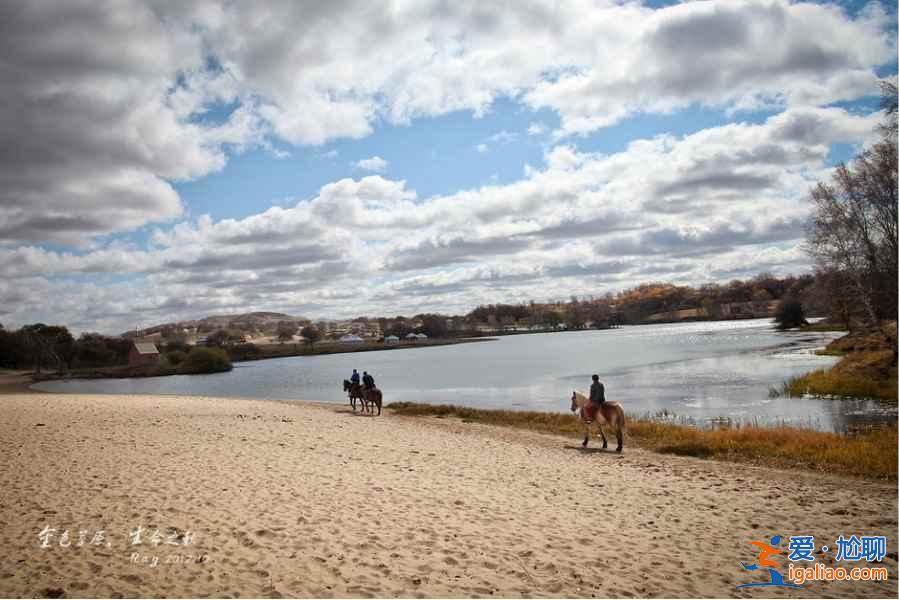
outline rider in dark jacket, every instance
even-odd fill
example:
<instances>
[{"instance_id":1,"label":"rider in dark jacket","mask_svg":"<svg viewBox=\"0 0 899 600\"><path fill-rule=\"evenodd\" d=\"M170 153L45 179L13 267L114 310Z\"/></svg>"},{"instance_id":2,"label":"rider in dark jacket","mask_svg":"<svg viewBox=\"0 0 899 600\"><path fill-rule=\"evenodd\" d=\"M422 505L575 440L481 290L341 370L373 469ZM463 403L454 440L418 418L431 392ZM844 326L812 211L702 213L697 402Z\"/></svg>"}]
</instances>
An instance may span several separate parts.
<instances>
[{"instance_id":1,"label":"rider in dark jacket","mask_svg":"<svg viewBox=\"0 0 899 600\"><path fill-rule=\"evenodd\" d=\"M365 389L369 390L374 389L375 383L373 377L364 370L362 379Z\"/></svg>"},{"instance_id":2,"label":"rider in dark jacket","mask_svg":"<svg viewBox=\"0 0 899 600\"><path fill-rule=\"evenodd\" d=\"M593 381L590 388L590 396L589 398L591 403L598 408L602 406L605 401L604 386L599 380L599 376L595 374L591 376Z\"/></svg>"}]
</instances>

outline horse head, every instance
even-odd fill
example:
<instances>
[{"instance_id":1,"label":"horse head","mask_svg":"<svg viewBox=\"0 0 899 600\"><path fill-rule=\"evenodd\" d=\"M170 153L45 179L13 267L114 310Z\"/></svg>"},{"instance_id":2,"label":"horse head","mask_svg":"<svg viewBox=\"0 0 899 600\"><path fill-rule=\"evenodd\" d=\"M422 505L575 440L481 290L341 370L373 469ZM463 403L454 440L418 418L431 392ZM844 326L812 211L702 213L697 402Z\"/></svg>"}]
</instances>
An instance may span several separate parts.
<instances>
[{"instance_id":1,"label":"horse head","mask_svg":"<svg viewBox=\"0 0 899 600\"><path fill-rule=\"evenodd\" d=\"M348 391L350 388L350 383L348 380L344 379L343 382L343 391Z\"/></svg>"}]
</instances>

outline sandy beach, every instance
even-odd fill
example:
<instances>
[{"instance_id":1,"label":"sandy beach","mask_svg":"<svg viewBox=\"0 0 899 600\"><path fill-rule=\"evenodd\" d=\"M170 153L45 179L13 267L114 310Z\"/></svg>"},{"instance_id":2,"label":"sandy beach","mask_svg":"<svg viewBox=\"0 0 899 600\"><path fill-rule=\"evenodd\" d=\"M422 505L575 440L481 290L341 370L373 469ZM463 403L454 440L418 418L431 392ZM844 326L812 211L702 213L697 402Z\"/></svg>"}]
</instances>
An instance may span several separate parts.
<instances>
[{"instance_id":1,"label":"sandy beach","mask_svg":"<svg viewBox=\"0 0 899 600\"><path fill-rule=\"evenodd\" d=\"M687 597L896 597L896 485L662 455L625 447L624 455L579 449L577 440L431 418L362 417L342 406L217 398L24 394L0 395L0 596L132 597L183 596L452 597L456 596ZM739 566L757 558L749 540L766 540L772 535L812 535L823 543L842 535L887 535L888 582L809 582L801 589L736 590L735 585L766 579ZM833 566L833 551L817 559Z\"/></svg>"}]
</instances>

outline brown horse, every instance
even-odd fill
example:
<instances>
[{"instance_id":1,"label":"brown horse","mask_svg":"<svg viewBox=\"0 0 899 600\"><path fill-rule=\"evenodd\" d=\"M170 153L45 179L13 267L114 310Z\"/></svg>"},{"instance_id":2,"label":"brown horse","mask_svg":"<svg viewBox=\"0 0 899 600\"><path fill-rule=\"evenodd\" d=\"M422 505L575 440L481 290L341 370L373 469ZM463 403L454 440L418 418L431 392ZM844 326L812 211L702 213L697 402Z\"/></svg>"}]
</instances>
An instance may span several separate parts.
<instances>
[{"instance_id":1,"label":"brown horse","mask_svg":"<svg viewBox=\"0 0 899 600\"><path fill-rule=\"evenodd\" d=\"M382 392L377 388L375 387L371 389L363 389L363 401L364 405L367 404L367 407L373 415L374 410L373 406L377 406L378 416L381 414L382 402Z\"/></svg>"},{"instance_id":2,"label":"brown horse","mask_svg":"<svg viewBox=\"0 0 899 600\"><path fill-rule=\"evenodd\" d=\"M348 393L349 400L354 411L356 410L356 400L359 399L363 410L365 406L365 401L363 395L362 388L359 383L354 383L345 379L343 382L343 390Z\"/></svg>"},{"instance_id":3,"label":"brown horse","mask_svg":"<svg viewBox=\"0 0 899 600\"><path fill-rule=\"evenodd\" d=\"M621 453L623 445L623 430L625 423L624 411L618 402L604 402L600 408L596 409L589 401L588 397L579 391L574 391L571 400L571 412L579 411L579 416L585 426L585 437L581 446L586 447L588 443L591 424L595 423L602 438L604 449L608 447L607 440L601 425L608 424L615 428L618 444L616 451Z\"/></svg>"}]
</instances>

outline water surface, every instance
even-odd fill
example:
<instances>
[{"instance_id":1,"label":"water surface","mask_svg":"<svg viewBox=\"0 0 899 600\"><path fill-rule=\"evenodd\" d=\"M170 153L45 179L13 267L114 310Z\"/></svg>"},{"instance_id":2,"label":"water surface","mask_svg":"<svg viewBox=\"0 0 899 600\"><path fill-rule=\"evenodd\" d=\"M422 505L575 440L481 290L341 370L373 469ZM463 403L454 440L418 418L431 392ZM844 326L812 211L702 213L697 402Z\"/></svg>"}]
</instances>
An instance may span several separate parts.
<instances>
[{"instance_id":1,"label":"water surface","mask_svg":"<svg viewBox=\"0 0 899 600\"><path fill-rule=\"evenodd\" d=\"M607 399L620 401L630 415L676 414L676 419L705 425L720 417L741 423L788 424L840 431L873 421L895 420L895 410L875 401L808 398L769 398L769 390L796 375L832 365L836 358L816 356L813 351L842 334L782 332L774 330L769 319L637 326L616 329L507 336L491 341L414 349L285 358L236 363L233 371L221 374L148 378L54 381L34 386L46 391L123 394L181 394L346 402L340 384L354 369L371 371L387 402L404 401L459 404L472 407L551 411L566 411L572 389L587 390L592 372L599 374L606 386Z\"/></svg>"}]
</instances>

